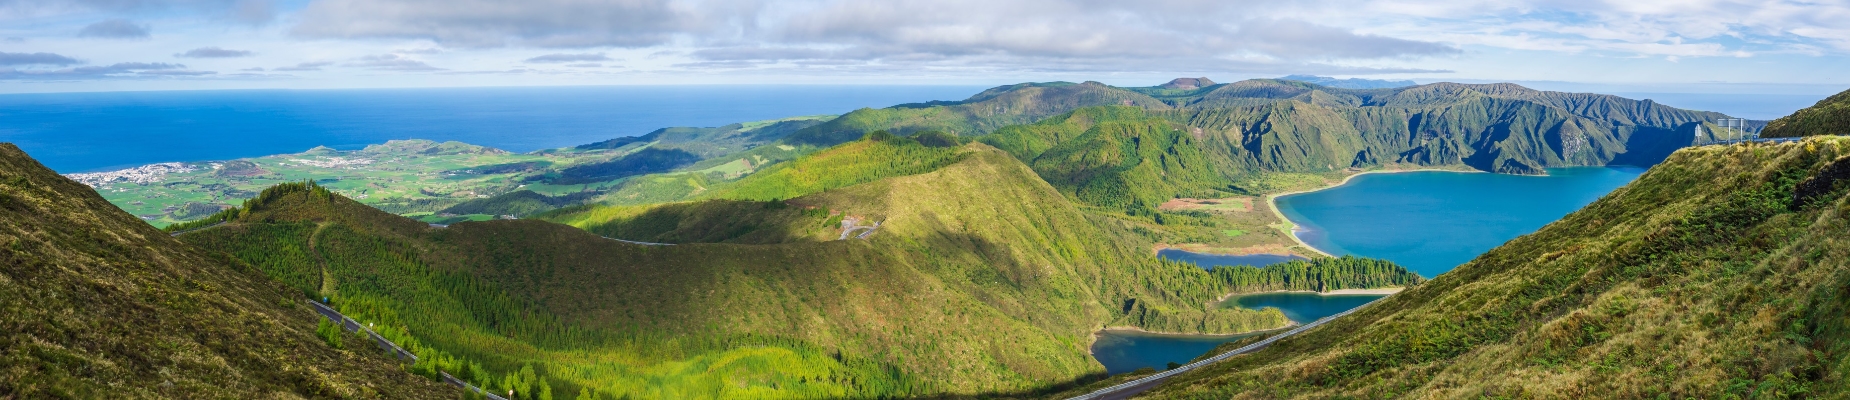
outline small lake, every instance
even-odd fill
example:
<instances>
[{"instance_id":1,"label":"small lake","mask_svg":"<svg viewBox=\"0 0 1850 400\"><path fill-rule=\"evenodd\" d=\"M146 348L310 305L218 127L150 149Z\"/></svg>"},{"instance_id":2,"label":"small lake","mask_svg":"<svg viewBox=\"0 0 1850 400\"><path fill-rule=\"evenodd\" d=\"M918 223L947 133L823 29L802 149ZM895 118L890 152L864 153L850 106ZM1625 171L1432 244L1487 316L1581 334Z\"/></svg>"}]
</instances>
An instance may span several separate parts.
<instances>
[{"instance_id":1,"label":"small lake","mask_svg":"<svg viewBox=\"0 0 1850 400\"><path fill-rule=\"evenodd\" d=\"M1249 255L1221 255L1197 253L1176 249L1163 249L1157 252L1159 257L1170 260L1193 263L1205 269L1211 269L1216 266L1237 266L1242 265L1259 267L1296 260L1306 260L1306 258L1288 255L1261 254Z\"/></svg>"},{"instance_id":2,"label":"small lake","mask_svg":"<svg viewBox=\"0 0 1850 400\"><path fill-rule=\"evenodd\" d=\"M1354 308L1387 296L1375 294L1327 295L1310 292L1269 292L1236 296L1228 299L1221 303L1222 307L1238 307L1258 310L1269 307L1280 309L1289 320L1302 324L1307 323Z\"/></svg>"},{"instance_id":3,"label":"small lake","mask_svg":"<svg viewBox=\"0 0 1850 400\"><path fill-rule=\"evenodd\" d=\"M1252 336L1258 333L1230 335L1177 335L1115 330L1097 332L1098 340L1091 346L1094 357L1113 375L1147 367L1164 370L1170 362L1184 364L1224 343ZM1235 296L1221 303L1222 307L1240 307L1254 309L1269 307L1279 308L1288 319L1301 324L1342 312L1386 296L1382 295L1333 295L1327 296L1305 292L1272 292Z\"/></svg>"},{"instance_id":4,"label":"small lake","mask_svg":"<svg viewBox=\"0 0 1850 400\"><path fill-rule=\"evenodd\" d=\"M1509 240L1534 231L1590 203L1637 178L1645 169L1632 167L1585 167L1548 169L1550 176L1523 176L1485 173L1419 172L1361 175L1339 187L1278 198L1278 209L1298 227L1297 236L1317 249L1336 255L1351 255L1389 259L1431 279Z\"/></svg>"},{"instance_id":5,"label":"small lake","mask_svg":"<svg viewBox=\"0 0 1850 400\"><path fill-rule=\"evenodd\" d=\"M1109 374L1120 374L1145 367L1158 370L1168 369L1170 363L1185 363L1207 352L1222 343L1230 343L1259 333L1241 333L1237 335L1167 335L1142 331L1107 330L1098 332L1099 340L1092 344L1092 354ZM1274 254L1253 254L1249 256L1220 256L1216 254L1199 254L1175 248L1165 248L1156 252L1156 256L1198 265L1204 269L1213 269L1222 265L1249 265L1259 267L1304 258L1297 256L1278 256ZM1321 313L1321 309L1306 309L1305 313ZM1292 311L1286 311L1286 317L1291 317ZM1284 306L1274 306L1284 312ZM1342 313L1340 308L1333 313Z\"/></svg>"},{"instance_id":6,"label":"small lake","mask_svg":"<svg viewBox=\"0 0 1850 400\"><path fill-rule=\"evenodd\" d=\"M1253 333L1230 335L1179 335L1157 334L1133 331L1107 330L1097 333L1098 338L1092 346L1093 355L1106 369L1108 374L1119 374L1146 367L1165 370L1170 362L1185 364L1222 344L1259 334Z\"/></svg>"}]
</instances>

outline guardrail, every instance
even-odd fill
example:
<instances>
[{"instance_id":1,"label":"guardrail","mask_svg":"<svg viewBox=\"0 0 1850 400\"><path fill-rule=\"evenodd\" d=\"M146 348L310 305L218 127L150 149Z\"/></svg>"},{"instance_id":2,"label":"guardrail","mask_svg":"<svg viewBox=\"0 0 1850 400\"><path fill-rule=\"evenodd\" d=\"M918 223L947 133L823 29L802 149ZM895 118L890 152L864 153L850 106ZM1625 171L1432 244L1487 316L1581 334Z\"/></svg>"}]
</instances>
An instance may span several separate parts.
<instances>
[{"instance_id":1,"label":"guardrail","mask_svg":"<svg viewBox=\"0 0 1850 400\"><path fill-rule=\"evenodd\" d=\"M487 398L497 400L508 400L500 396L486 391L480 388L454 377L446 372L440 372L443 381L452 385L479 393L485 395Z\"/></svg>"},{"instance_id":2,"label":"guardrail","mask_svg":"<svg viewBox=\"0 0 1850 400\"><path fill-rule=\"evenodd\" d=\"M371 329L350 318L345 316L332 308L318 301L310 300L311 304L319 313L330 321L342 325L345 330L353 332L358 332L362 331L380 347L385 350L392 352L396 358L403 360L408 358L413 365L418 361L418 356L406 350L380 335Z\"/></svg>"},{"instance_id":3,"label":"guardrail","mask_svg":"<svg viewBox=\"0 0 1850 400\"><path fill-rule=\"evenodd\" d=\"M1074 397L1068 400L1091 400L1123 390L1167 379L1176 375L1235 356L1262 349L1277 341L1316 327L1328 322L1347 315L1382 300L1377 299L1340 313L1325 317L1278 335L1273 336L1266 339L1222 354L1165 371L1154 375L1123 383Z\"/></svg>"}]
</instances>

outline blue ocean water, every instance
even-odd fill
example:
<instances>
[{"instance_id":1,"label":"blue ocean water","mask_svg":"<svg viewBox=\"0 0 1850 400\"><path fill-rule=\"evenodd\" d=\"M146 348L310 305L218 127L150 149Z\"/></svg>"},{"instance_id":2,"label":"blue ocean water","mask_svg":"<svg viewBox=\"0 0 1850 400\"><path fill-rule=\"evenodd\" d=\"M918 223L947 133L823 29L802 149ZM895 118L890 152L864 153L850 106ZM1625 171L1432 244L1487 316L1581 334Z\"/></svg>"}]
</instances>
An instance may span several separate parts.
<instances>
[{"instance_id":1,"label":"blue ocean water","mask_svg":"<svg viewBox=\"0 0 1850 400\"><path fill-rule=\"evenodd\" d=\"M521 152L591 143L616 137L640 135L667 126L709 126L803 115L839 114L861 108L934 100L961 100L985 88L970 86L697 85L311 90L242 90L19 94L0 95L0 142L12 142L54 170L65 173L105 170L159 162L217 160L299 152L322 145L340 149L355 149L393 139L453 140Z\"/></svg>"},{"instance_id":2,"label":"blue ocean water","mask_svg":"<svg viewBox=\"0 0 1850 400\"><path fill-rule=\"evenodd\" d=\"M1800 109L1810 107L1830 94L1738 94L1622 92L1611 94L1632 99L1649 99L1661 104L1684 109L1720 112L1734 117L1761 120L1771 120L1788 115Z\"/></svg>"},{"instance_id":3,"label":"blue ocean water","mask_svg":"<svg viewBox=\"0 0 1850 400\"><path fill-rule=\"evenodd\" d=\"M1239 307L1257 310L1269 307L1279 309L1290 320L1301 324L1310 322L1354 308L1386 296L1358 294L1348 295L1328 295L1306 292L1267 292L1238 296L1228 299L1222 303L1222 307Z\"/></svg>"},{"instance_id":4,"label":"blue ocean water","mask_svg":"<svg viewBox=\"0 0 1850 400\"><path fill-rule=\"evenodd\" d=\"M1176 249L1165 249L1158 251L1158 256L1169 260L1193 263L1205 269L1211 269L1217 266L1237 266L1241 265L1259 267L1295 260L1304 260L1305 258L1297 256L1262 254L1233 256L1197 253Z\"/></svg>"},{"instance_id":5,"label":"blue ocean water","mask_svg":"<svg viewBox=\"0 0 1850 400\"><path fill-rule=\"evenodd\" d=\"M1168 335L1128 331L1108 330L1097 333L1097 339L1091 348L1094 358L1104 366L1109 374L1119 374L1146 367L1164 370L1170 362L1184 364L1224 343L1252 336L1257 333L1233 335Z\"/></svg>"},{"instance_id":6,"label":"blue ocean water","mask_svg":"<svg viewBox=\"0 0 1850 400\"><path fill-rule=\"evenodd\" d=\"M1330 254L1373 257L1391 260L1431 279L1511 239L1536 230L1636 179L1644 169L1629 167L1550 168L1548 176L1522 176L1484 173L1418 172L1361 175L1340 187L1278 198L1278 206L1287 218L1299 225L1298 237L1313 246Z\"/></svg>"}]
</instances>

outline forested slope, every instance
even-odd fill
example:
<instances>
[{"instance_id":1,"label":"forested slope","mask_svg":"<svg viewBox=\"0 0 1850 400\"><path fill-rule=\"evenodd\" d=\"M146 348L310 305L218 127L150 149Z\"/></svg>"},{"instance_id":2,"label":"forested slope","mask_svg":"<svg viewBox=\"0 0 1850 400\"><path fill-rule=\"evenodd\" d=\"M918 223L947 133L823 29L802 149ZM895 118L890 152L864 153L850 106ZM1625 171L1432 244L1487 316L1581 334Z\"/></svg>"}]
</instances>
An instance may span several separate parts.
<instances>
[{"instance_id":1,"label":"forested slope","mask_svg":"<svg viewBox=\"0 0 1850 400\"><path fill-rule=\"evenodd\" d=\"M1514 240L1426 284L1410 289L1319 329L1283 341L1259 353L1234 358L1179 377L1147 395L1162 398L1436 398L1440 397L1549 398L1744 398L1841 397L1850 392L1845 376L1850 367L1850 319L1850 234L1850 139L1836 136L1775 145L1706 146L1681 150L1629 185L1535 233Z\"/></svg>"},{"instance_id":2,"label":"forested slope","mask_svg":"<svg viewBox=\"0 0 1850 400\"><path fill-rule=\"evenodd\" d=\"M11 144L0 143L0 252L0 397L13 398L455 398L461 391L400 371L395 361L365 343L342 351L324 344L313 331L320 317L306 305L302 292L278 284L242 261L196 250L107 203L90 188L46 169Z\"/></svg>"}]
</instances>

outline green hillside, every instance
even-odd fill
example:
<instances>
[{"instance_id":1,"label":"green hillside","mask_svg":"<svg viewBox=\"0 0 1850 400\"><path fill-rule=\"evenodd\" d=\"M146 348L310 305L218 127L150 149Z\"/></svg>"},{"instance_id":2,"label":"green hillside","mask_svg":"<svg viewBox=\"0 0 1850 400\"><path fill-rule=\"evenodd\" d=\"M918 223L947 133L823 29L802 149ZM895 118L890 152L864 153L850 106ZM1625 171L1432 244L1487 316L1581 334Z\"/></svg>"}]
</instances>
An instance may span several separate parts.
<instances>
[{"instance_id":1,"label":"green hillside","mask_svg":"<svg viewBox=\"0 0 1850 400\"><path fill-rule=\"evenodd\" d=\"M1790 115L1771 121L1761 133L1762 137L1797 137L1821 135L1842 135L1850 133L1850 91L1845 91L1822 100L1810 107L1798 111Z\"/></svg>"},{"instance_id":2,"label":"green hillside","mask_svg":"<svg viewBox=\"0 0 1850 400\"><path fill-rule=\"evenodd\" d=\"M400 371L396 362L357 337L349 337L346 350L332 348L316 336L315 327L322 318L307 306L301 291L276 284L247 263L194 249L109 204L91 188L47 170L11 144L0 144L0 244L0 344L0 398L455 398L462 391Z\"/></svg>"},{"instance_id":3,"label":"green hillside","mask_svg":"<svg viewBox=\"0 0 1850 400\"><path fill-rule=\"evenodd\" d=\"M919 131L936 130L963 136L983 135L1005 126L1032 123L1046 117L1061 114L1082 107L1106 105L1122 105L1155 108L1169 108L1164 103L1146 95L1096 82L1075 83L1063 82L1009 84L991 88L962 101L903 104L881 109L859 109L825 123L798 131L785 138L786 142L793 144L828 146L855 140L870 132L884 130L903 135Z\"/></svg>"},{"instance_id":4,"label":"green hillside","mask_svg":"<svg viewBox=\"0 0 1850 400\"><path fill-rule=\"evenodd\" d=\"M442 229L383 213L308 185L274 188L240 211L235 222L182 236L201 247L222 249L301 289L333 298L338 308L367 320L446 371L471 371L466 378L498 388L511 372L529 367L546 386L568 394L582 387L607 396L672 397L816 397L1006 393L1040 390L1098 375L1103 369L1086 354L1092 331L1109 325L1177 332L1244 332L1287 324L1280 313L1211 307L1212 300L1233 292L1418 284L1421 279L1399 267L1373 260L1341 259L1273 269L1221 268L1210 272L1188 264L1160 262L1134 236L1081 212L1014 158L984 145L938 149L879 137L829 150L919 147L957 152L949 163L857 184L851 182L783 202L716 200L594 219L612 232L650 234L649 239L681 241L678 246L644 246L615 242L566 225L530 220L461 223ZM809 236L779 236L754 232L798 232L830 227L832 215L852 215L882 224L868 239L835 240L832 230ZM923 150L902 157L941 158ZM752 225L743 235L725 228ZM825 150L812 158L838 157Z\"/></svg>"},{"instance_id":5,"label":"green hillside","mask_svg":"<svg viewBox=\"0 0 1850 400\"><path fill-rule=\"evenodd\" d=\"M1845 376L1850 366L1850 328L1843 317L1850 308L1850 220L1850 138L1816 137L1799 143L1697 147L1680 151L1633 183L1535 233L1514 240L1426 284L1401 293L1322 328L1283 341L1259 353L1234 358L1182 376L1146 395L1161 398L1428 398L1451 397L1526 398L1749 398L1838 397L1850 392Z\"/></svg>"}]
</instances>

